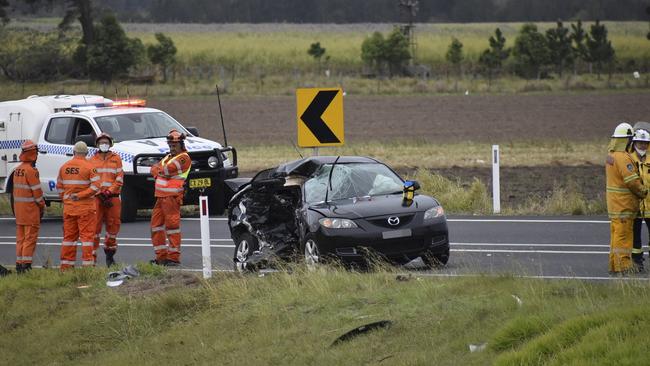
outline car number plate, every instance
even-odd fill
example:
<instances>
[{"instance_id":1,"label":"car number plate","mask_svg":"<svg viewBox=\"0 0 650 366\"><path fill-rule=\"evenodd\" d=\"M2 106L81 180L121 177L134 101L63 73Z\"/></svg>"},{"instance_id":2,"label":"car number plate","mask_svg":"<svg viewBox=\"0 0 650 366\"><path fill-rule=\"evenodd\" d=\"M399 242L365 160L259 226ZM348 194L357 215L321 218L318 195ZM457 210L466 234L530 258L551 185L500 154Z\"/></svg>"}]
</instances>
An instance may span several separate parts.
<instances>
[{"instance_id":1,"label":"car number plate","mask_svg":"<svg viewBox=\"0 0 650 366\"><path fill-rule=\"evenodd\" d=\"M410 237L412 234L411 229L404 229L400 230L388 231L382 232L382 235L383 239L392 239L406 237Z\"/></svg>"},{"instance_id":2,"label":"car number plate","mask_svg":"<svg viewBox=\"0 0 650 366\"><path fill-rule=\"evenodd\" d=\"M211 178L197 178L195 179L190 179L189 182L189 187L190 189L201 188L206 188L211 186Z\"/></svg>"}]
</instances>

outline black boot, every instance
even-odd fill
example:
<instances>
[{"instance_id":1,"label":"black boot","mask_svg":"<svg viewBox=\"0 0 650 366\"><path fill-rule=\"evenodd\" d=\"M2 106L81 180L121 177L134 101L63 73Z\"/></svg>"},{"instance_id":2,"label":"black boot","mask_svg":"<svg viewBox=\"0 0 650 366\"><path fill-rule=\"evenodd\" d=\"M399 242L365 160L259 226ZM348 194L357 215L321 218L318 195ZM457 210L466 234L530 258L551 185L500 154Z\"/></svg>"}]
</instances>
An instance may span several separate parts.
<instances>
[{"instance_id":1,"label":"black boot","mask_svg":"<svg viewBox=\"0 0 650 366\"><path fill-rule=\"evenodd\" d=\"M26 263L22 265L22 269L23 273L26 273L32 270L32 266L31 263Z\"/></svg>"},{"instance_id":2,"label":"black boot","mask_svg":"<svg viewBox=\"0 0 650 366\"><path fill-rule=\"evenodd\" d=\"M24 272L23 268L23 264L21 263L16 263L15 267L17 275L18 274L22 274Z\"/></svg>"},{"instance_id":3,"label":"black boot","mask_svg":"<svg viewBox=\"0 0 650 366\"><path fill-rule=\"evenodd\" d=\"M116 264L114 259L115 251L105 251L106 261L106 266L109 267L110 267Z\"/></svg>"}]
</instances>

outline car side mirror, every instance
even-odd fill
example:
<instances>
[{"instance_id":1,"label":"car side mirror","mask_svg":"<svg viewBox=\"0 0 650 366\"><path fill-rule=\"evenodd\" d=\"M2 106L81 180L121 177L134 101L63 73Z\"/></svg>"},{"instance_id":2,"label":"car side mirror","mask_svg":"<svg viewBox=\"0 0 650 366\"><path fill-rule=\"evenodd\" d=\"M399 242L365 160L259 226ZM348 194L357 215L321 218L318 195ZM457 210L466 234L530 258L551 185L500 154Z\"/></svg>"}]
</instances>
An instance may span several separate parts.
<instances>
[{"instance_id":1,"label":"car side mirror","mask_svg":"<svg viewBox=\"0 0 650 366\"><path fill-rule=\"evenodd\" d=\"M196 127L186 127L187 131L191 133L194 137L200 137L198 128Z\"/></svg>"},{"instance_id":2,"label":"car side mirror","mask_svg":"<svg viewBox=\"0 0 650 366\"><path fill-rule=\"evenodd\" d=\"M404 182L404 186L405 188L412 187L414 191L419 190L421 187L418 181L413 180L409 180Z\"/></svg>"},{"instance_id":3,"label":"car side mirror","mask_svg":"<svg viewBox=\"0 0 650 366\"><path fill-rule=\"evenodd\" d=\"M88 134L90 135L80 135L75 139L75 143L81 141L83 141L89 147L95 147L95 136Z\"/></svg>"}]
</instances>

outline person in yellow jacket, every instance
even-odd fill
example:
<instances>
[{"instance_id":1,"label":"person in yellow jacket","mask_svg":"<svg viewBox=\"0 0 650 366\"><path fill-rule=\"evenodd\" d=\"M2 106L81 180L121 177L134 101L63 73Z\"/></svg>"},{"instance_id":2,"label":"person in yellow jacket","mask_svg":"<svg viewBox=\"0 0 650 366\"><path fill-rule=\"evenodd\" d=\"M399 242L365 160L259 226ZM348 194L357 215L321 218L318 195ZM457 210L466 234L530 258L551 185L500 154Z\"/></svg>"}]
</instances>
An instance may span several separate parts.
<instances>
[{"instance_id":1,"label":"person in yellow jacket","mask_svg":"<svg viewBox=\"0 0 650 366\"><path fill-rule=\"evenodd\" d=\"M633 127L626 123L621 123L616 128L608 146L608 155L606 159L606 195L608 213L610 220L610 230L611 234L610 241L609 270L611 274L622 274L633 271L633 265L631 259L631 254L633 246L633 224L639 210L639 200L645 198L648 192L642 183L638 172L638 168L631 155L630 151L633 135Z\"/></svg>"},{"instance_id":2,"label":"person in yellow jacket","mask_svg":"<svg viewBox=\"0 0 650 366\"><path fill-rule=\"evenodd\" d=\"M645 273L642 245L642 229L644 220L650 233L650 195L640 201L639 217L635 219L633 227L633 239L632 260L637 272ZM650 132L643 129L636 129L633 141L634 152L631 155L638 167L640 178L644 185L650 184L650 163L646 162L646 154L650 140Z\"/></svg>"}]
</instances>

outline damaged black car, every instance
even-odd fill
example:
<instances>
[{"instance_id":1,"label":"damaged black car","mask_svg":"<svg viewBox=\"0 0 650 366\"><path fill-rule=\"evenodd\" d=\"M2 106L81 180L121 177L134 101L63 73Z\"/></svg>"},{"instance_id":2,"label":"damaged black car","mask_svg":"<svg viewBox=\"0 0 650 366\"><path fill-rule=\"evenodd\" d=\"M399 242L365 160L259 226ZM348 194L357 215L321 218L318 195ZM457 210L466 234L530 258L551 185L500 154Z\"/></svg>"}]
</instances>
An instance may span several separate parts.
<instances>
[{"instance_id":1,"label":"damaged black car","mask_svg":"<svg viewBox=\"0 0 650 366\"><path fill-rule=\"evenodd\" d=\"M345 263L363 263L372 254L394 263L403 264L420 257L426 266L445 265L449 258L449 241L447 224L443 208L435 198L414 192L420 187L417 182L404 180L388 166L372 158L347 156L315 156L301 159L259 172L253 179L234 179L225 182L235 193L228 206L230 233L235 244L234 265L237 271L262 267L277 258L284 259L301 258L310 267L332 258Z\"/></svg>"}]
</instances>

